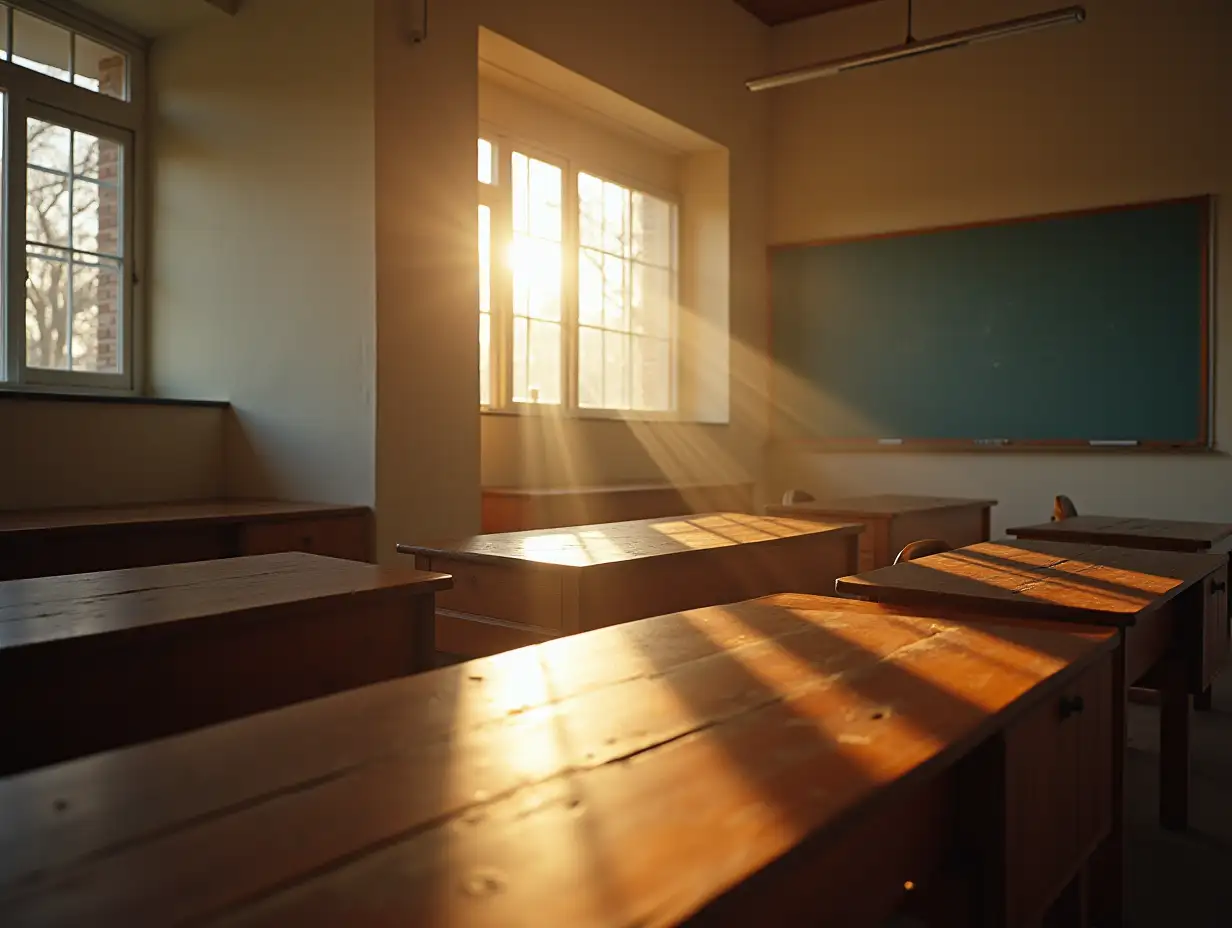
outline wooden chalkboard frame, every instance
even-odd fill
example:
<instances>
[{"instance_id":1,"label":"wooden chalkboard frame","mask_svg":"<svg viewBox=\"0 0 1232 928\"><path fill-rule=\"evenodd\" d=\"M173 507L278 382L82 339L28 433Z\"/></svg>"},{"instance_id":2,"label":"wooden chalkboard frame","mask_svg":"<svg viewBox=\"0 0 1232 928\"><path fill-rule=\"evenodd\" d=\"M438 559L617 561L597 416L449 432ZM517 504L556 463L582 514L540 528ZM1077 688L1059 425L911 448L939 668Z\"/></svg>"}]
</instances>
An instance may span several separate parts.
<instances>
[{"instance_id":1,"label":"wooden chalkboard frame","mask_svg":"<svg viewBox=\"0 0 1232 928\"><path fill-rule=\"evenodd\" d=\"M898 439L786 438L774 434L777 427L774 358L770 356L772 367L769 386L771 443L832 452L915 452L926 451L971 453L1043 451L1050 452L1138 453L1213 452L1212 393L1214 359L1211 336L1214 300L1211 264L1214 247L1214 195L1205 194L966 222L772 244L767 248L767 336L768 356L774 347L773 260L777 251L934 233L1085 216L1185 203L1197 204L1201 209L1199 237L1201 265L1199 355L1200 372L1199 431L1197 439L1185 442L1140 441L1132 444L1116 443L1097 443L1081 440L1008 440L996 442L962 439Z\"/></svg>"}]
</instances>

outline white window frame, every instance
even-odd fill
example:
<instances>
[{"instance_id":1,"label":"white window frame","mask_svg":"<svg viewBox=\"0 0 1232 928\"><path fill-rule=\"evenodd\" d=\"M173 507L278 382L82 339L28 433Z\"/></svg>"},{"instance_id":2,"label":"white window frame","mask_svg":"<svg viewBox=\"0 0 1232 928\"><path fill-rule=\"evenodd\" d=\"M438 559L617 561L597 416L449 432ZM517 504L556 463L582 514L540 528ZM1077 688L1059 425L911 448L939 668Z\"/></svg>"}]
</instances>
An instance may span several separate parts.
<instances>
[{"instance_id":1,"label":"white window frame","mask_svg":"<svg viewBox=\"0 0 1232 928\"><path fill-rule=\"evenodd\" d=\"M132 395L144 381L144 297L140 273L145 257L144 173L145 155L146 43L119 27L103 26L96 17L72 14L59 5L37 0L5 0L9 10L0 12L0 26L11 36L11 10L27 12L126 54L128 100L116 99L0 59L0 90L5 96L5 139L3 189L7 212L4 218L6 238L4 253L7 286L3 295L3 350L0 354L0 389ZM26 260L26 120L31 116L121 143L124 147L121 200L124 249L120 320L121 348L119 373L50 370L27 367L25 344Z\"/></svg>"},{"instance_id":2,"label":"white window frame","mask_svg":"<svg viewBox=\"0 0 1232 928\"><path fill-rule=\"evenodd\" d=\"M493 243L502 246L491 248L491 298L492 318L490 370L492 374L491 403L480 407L483 413L515 415L559 415L587 419L680 420L680 373L681 355L679 318L681 198L678 194L583 159L572 159L489 123L480 122L478 137L491 142L495 149L492 185L478 182L480 204L491 209ZM578 376L579 372L578 263L580 252L578 173L584 173L663 200L673 207L671 316L669 323L670 352L670 410L644 410L578 406ZM503 230L511 228L512 193L509 165L513 150L562 169L562 378L561 404L518 402L513 401L512 340L513 327L512 274L503 259Z\"/></svg>"}]
</instances>

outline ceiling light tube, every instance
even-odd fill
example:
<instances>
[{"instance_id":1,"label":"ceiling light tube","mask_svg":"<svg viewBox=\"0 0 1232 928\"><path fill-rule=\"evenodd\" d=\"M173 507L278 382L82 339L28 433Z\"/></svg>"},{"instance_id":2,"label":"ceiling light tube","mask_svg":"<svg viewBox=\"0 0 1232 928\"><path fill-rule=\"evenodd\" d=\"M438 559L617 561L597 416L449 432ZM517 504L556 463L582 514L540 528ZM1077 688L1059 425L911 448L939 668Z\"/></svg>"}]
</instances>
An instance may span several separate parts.
<instances>
[{"instance_id":1,"label":"ceiling light tube","mask_svg":"<svg viewBox=\"0 0 1232 928\"><path fill-rule=\"evenodd\" d=\"M1079 5L1061 9L881 49L849 57L822 62L792 70L755 78L745 82L750 91L759 91L776 88L879 64L1060 25L1082 23L1086 17L1086 10Z\"/></svg>"}]
</instances>

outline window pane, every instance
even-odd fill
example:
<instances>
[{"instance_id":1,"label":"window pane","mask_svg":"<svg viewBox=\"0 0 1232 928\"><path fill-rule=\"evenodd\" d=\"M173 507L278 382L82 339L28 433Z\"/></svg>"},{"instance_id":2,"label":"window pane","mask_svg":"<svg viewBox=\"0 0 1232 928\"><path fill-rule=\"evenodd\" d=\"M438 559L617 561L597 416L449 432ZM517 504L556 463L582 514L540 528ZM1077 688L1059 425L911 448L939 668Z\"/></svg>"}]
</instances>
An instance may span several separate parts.
<instances>
[{"instance_id":1,"label":"window pane","mask_svg":"<svg viewBox=\"0 0 1232 928\"><path fill-rule=\"evenodd\" d=\"M628 336L620 333L604 332L604 407L612 409L625 409L629 407L628 386Z\"/></svg>"},{"instance_id":2,"label":"window pane","mask_svg":"<svg viewBox=\"0 0 1232 928\"><path fill-rule=\"evenodd\" d=\"M479 339L480 399L481 405L491 405L491 318L489 314L491 309L491 209L481 204L478 208L478 255L479 277Z\"/></svg>"},{"instance_id":3,"label":"window pane","mask_svg":"<svg viewBox=\"0 0 1232 928\"><path fill-rule=\"evenodd\" d=\"M603 193L604 226L602 248L612 254L623 255L627 254L625 241L628 209L628 190L611 182L603 182Z\"/></svg>"},{"instance_id":4,"label":"window pane","mask_svg":"<svg viewBox=\"0 0 1232 928\"><path fill-rule=\"evenodd\" d=\"M562 331L559 324L532 320L530 324L530 356L528 386L528 401L544 404L559 404L561 400L561 367Z\"/></svg>"},{"instance_id":5,"label":"window pane","mask_svg":"<svg viewBox=\"0 0 1232 928\"><path fill-rule=\"evenodd\" d=\"M528 371L528 331L529 321L525 318L513 318L513 398L515 402L529 402L528 385L529 376Z\"/></svg>"},{"instance_id":6,"label":"window pane","mask_svg":"<svg viewBox=\"0 0 1232 928\"><path fill-rule=\"evenodd\" d=\"M479 320L480 364L480 404L486 406L491 405L491 316L487 313L481 313Z\"/></svg>"},{"instance_id":7,"label":"window pane","mask_svg":"<svg viewBox=\"0 0 1232 928\"><path fill-rule=\"evenodd\" d=\"M120 275L118 265L109 263L99 265L74 263L71 268L72 292L72 353L71 366L73 370L94 372L113 373L119 370Z\"/></svg>"},{"instance_id":8,"label":"window pane","mask_svg":"<svg viewBox=\"0 0 1232 928\"><path fill-rule=\"evenodd\" d=\"M27 126L27 160L29 165L66 173L71 170L72 160L70 156L72 145L71 133L67 128L36 119L29 119Z\"/></svg>"},{"instance_id":9,"label":"window pane","mask_svg":"<svg viewBox=\"0 0 1232 928\"><path fill-rule=\"evenodd\" d=\"M26 306L27 364L34 367L96 373L115 373L123 370L124 304L122 146L118 143L32 118L27 125L26 242L28 276Z\"/></svg>"},{"instance_id":10,"label":"window pane","mask_svg":"<svg viewBox=\"0 0 1232 928\"><path fill-rule=\"evenodd\" d=\"M70 80L69 66L71 33L66 29L20 11L13 10L13 63L64 81Z\"/></svg>"},{"instance_id":11,"label":"window pane","mask_svg":"<svg viewBox=\"0 0 1232 928\"><path fill-rule=\"evenodd\" d=\"M27 259L26 310L26 364L31 367L64 370L68 368L69 312L68 299L68 262L30 255Z\"/></svg>"},{"instance_id":12,"label":"window pane","mask_svg":"<svg viewBox=\"0 0 1232 928\"><path fill-rule=\"evenodd\" d=\"M69 194L70 179L66 176L32 168L27 173L27 236L29 241L66 247L70 245Z\"/></svg>"},{"instance_id":13,"label":"window pane","mask_svg":"<svg viewBox=\"0 0 1232 928\"><path fill-rule=\"evenodd\" d=\"M598 248L602 247L603 223L603 183L598 178L579 172L578 181L580 241L583 246Z\"/></svg>"},{"instance_id":14,"label":"window pane","mask_svg":"<svg viewBox=\"0 0 1232 928\"><path fill-rule=\"evenodd\" d=\"M635 263L631 265L632 279L632 329L635 333L665 337L670 335L672 317L671 278L670 271Z\"/></svg>"},{"instance_id":15,"label":"window pane","mask_svg":"<svg viewBox=\"0 0 1232 928\"><path fill-rule=\"evenodd\" d=\"M487 206L481 204L478 208L478 255L479 277L479 308L481 312L491 312L491 209Z\"/></svg>"},{"instance_id":16,"label":"window pane","mask_svg":"<svg viewBox=\"0 0 1232 928\"><path fill-rule=\"evenodd\" d=\"M670 341L651 338L643 338L634 336L633 341L632 373L633 387L633 407L640 410L663 411L670 409L671 384Z\"/></svg>"},{"instance_id":17,"label":"window pane","mask_svg":"<svg viewBox=\"0 0 1232 928\"><path fill-rule=\"evenodd\" d=\"M603 334L601 330L584 326L579 328L578 363L578 401L580 406L590 408L603 407Z\"/></svg>"},{"instance_id":18,"label":"window pane","mask_svg":"<svg viewBox=\"0 0 1232 928\"><path fill-rule=\"evenodd\" d=\"M514 305L516 313L542 319L557 320L561 319L561 244L543 241L516 234L513 247Z\"/></svg>"},{"instance_id":19,"label":"window pane","mask_svg":"<svg viewBox=\"0 0 1232 928\"><path fill-rule=\"evenodd\" d=\"M625 278L626 262L620 258L609 255L604 255L604 325L609 328L627 332L629 322Z\"/></svg>"},{"instance_id":20,"label":"window pane","mask_svg":"<svg viewBox=\"0 0 1232 928\"><path fill-rule=\"evenodd\" d=\"M632 257L665 269L672 264L672 206L667 202L640 192L633 192L632 197L633 224L632 235Z\"/></svg>"},{"instance_id":21,"label":"window pane","mask_svg":"<svg viewBox=\"0 0 1232 928\"><path fill-rule=\"evenodd\" d=\"M127 58L123 53L76 33L73 37L74 47L74 82L77 86L119 99L128 99L127 76Z\"/></svg>"},{"instance_id":22,"label":"window pane","mask_svg":"<svg viewBox=\"0 0 1232 928\"><path fill-rule=\"evenodd\" d=\"M561 210L562 172L559 167L531 158L529 168L529 211L529 230L532 235L540 238L557 242L561 241Z\"/></svg>"},{"instance_id":23,"label":"window pane","mask_svg":"<svg viewBox=\"0 0 1232 928\"><path fill-rule=\"evenodd\" d=\"M494 151L492 143L481 137L478 141L478 181L487 184L493 184L493 167Z\"/></svg>"},{"instance_id":24,"label":"window pane","mask_svg":"<svg viewBox=\"0 0 1232 928\"><path fill-rule=\"evenodd\" d=\"M586 247L579 250L578 295L578 305L579 321L583 324L602 325L604 292L603 255Z\"/></svg>"},{"instance_id":25,"label":"window pane","mask_svg":"<svg viewBox=\"0 0 1232 928\"><path fill-rule=\"evenodd\" d=\"M528 231L529 221L528 212L529 190L528 168L529 160L526 156L518 152L513 152L511 159L512 222L514 231L524 233Z\"/></svg>"}]
</instances>

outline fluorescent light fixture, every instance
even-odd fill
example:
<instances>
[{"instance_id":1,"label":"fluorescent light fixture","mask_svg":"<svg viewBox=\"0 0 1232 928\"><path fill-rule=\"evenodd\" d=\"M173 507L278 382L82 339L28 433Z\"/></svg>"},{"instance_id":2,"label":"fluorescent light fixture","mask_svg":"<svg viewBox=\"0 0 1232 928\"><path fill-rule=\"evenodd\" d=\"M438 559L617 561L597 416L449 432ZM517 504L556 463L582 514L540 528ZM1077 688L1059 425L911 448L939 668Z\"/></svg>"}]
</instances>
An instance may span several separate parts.
<instances>
[{"instance_id":1,"label":"fluorescent light fixture","mask_svg":"<svg viewBox=\"0 0 1232 928\"><path fill-rule=\"evenodd\" d=\"M922 40L915 41L853 56L814 64L788 71L751 79L745 83L751 92L776 88L871 66L1060 25L1082 23L1086 17L1086 10L1079 5Z\"/></svg>"}]
</instances>

